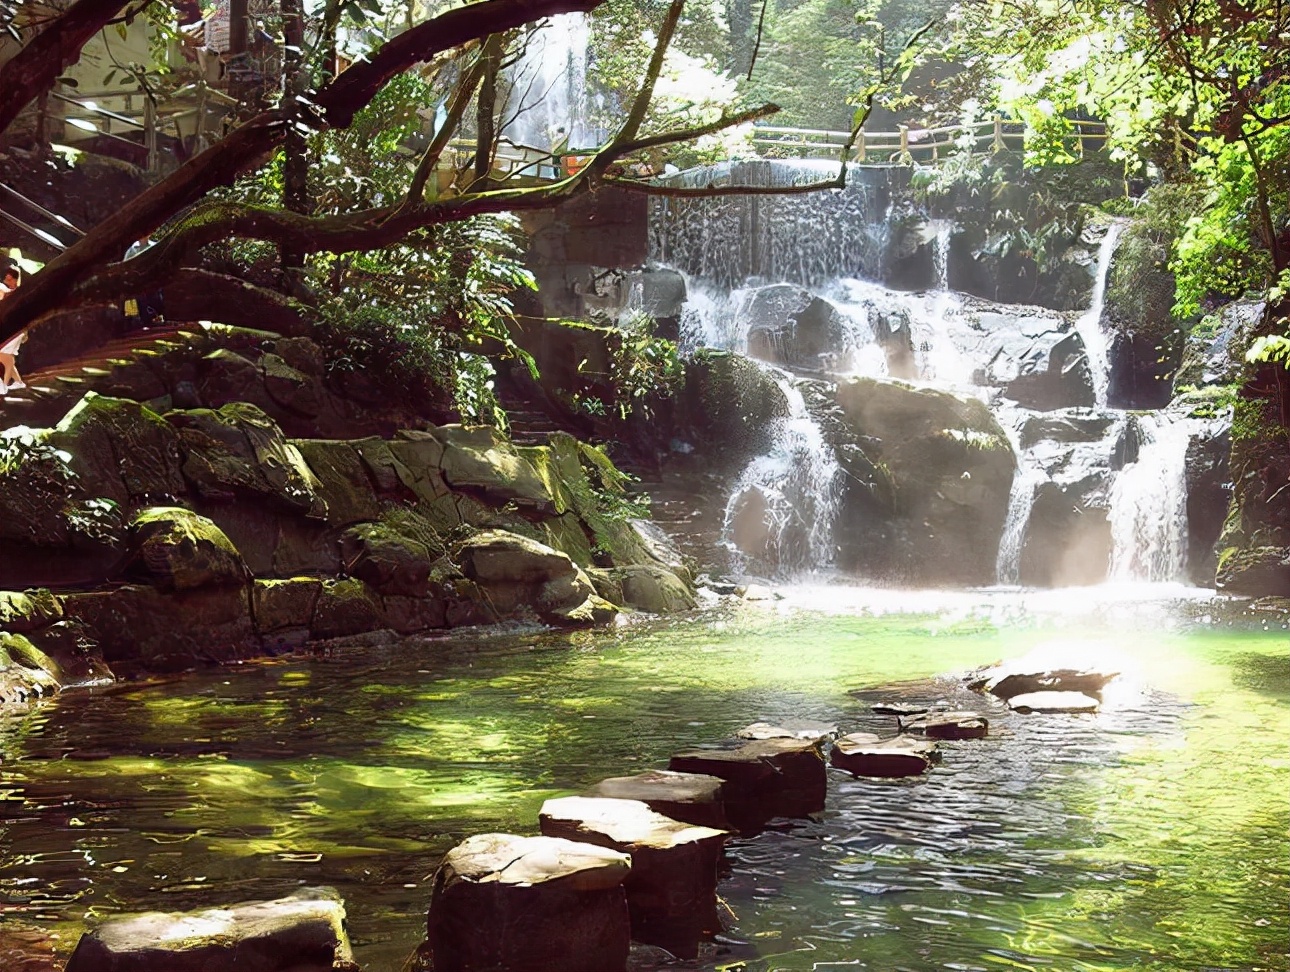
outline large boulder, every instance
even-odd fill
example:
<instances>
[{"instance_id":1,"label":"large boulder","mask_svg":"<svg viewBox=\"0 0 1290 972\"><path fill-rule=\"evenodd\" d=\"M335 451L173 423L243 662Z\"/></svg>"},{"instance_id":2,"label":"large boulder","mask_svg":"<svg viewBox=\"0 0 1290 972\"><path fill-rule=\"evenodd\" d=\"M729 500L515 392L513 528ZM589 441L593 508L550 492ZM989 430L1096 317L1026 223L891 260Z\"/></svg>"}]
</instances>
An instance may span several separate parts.
<instances>
[{"instance_id":1,"label":"large boulder","mask_svg":"<svg viewBox=\"0 0 1290 972\"><path fill-rule=\"evenodd\" d=\"M60 666L31 642L27 636L0 631L0 705L29 702L37 698L54 694L62 686L62 674Z\"/></svg>"},{"instance_id":2,"label":"large boulder","mask_svg":"<svg viewBox=\"0 0 1290 972\"><path fill-rule=\"evenodd\" d=\"M493 427L441 426L433 434L442 447L439 469L446 483L454 489L478 493L496 504L512 503L543 511L553 511L554 503L549 491L532 466L516 453L514 446Z\"/></svg>"},{"instance_id":3,"label":"large boulder","mask_svg":"<svg viewBox=\"0 0 1290 972\"><path fill-rule=\"evenodd\" d=\"M318 492L326 506L326 518L329 525L343 529L351 524L378 519L381 511L381 504L374 488L371 476L360 450L360 442L376 442L381 440L338 441L315 439L291 441L316 478Z\"/></svg>"},{"instance_id":4,"label":"large boulder","mask_svg":"<svg viewBox=\"0 0 1290 972\"><path fill-rule=\"evenodd\" d=\"M523 536L500 530L488 530L473 536L458 547L456 557L465 576L485 590L489 601L500 614L509 615L528 608L534 609L545 619L577 623L608 620L613 617L614 608L598 596L589 578L566 554Z\"/></svg>"},{"instance_id":5,"label":"large boulder","mask_svg":"<svg viewBox=\"0 0 1290 972\"><path fill-rule=\"evenodd\" d=\"M995 556L1007 511L1015 463L1009 440L984 404L977 399L893 381L862 378L840 383L835 398L854 437L865 442L868 459L885 468L893 495L892 550L858 549L841 536L841 566L864 570L880 563L906 579L934 583L989 583L994 580Z\"/></svg>"},{"instance_id":6,"label":"large boulder","mask_svg":"<svg viewBox=\"0 0 1290 972\"><path fill-rule=\"evenodd\" d=\"M216 969L236 969L240 972L339 972L356 969L344 924L346 912L338 894L330 889L304 889L282 899L246 903L185 913L152 912L114 918L83 935L67 965L66 972L211 972Z\"/></svg>"},{"instance_id":7,"label":"large boulder","mask_svg":"<svg viewBox=\"0 0 1290 972\"><path fill-rule=\"evenodd\" d=\"M411 531L400 530L398 518L385 521L355 525L344 532L340 540L342 561L345 572L364 581L381 594L403 595L416 597L425 595L432 565L443 552L442 546L429 528L420 536L410 535ZM413 518L416 514L408 513L401 518L406 521Z\"/></svg>"},{"instance_id":8,"label":"large boulder","mask_svg":"<svg viewBox=\"0 0 1290 972\"><path fill-rule=\"evenodd\" d=\"M830 303L802 288L788 284L777 284L758 289L750 295L740 309L740 316L747 319L748 351L752 357L776 365L805 370L825 370L832 362L832 355L845 344L843 322Z\"/></svg>"},{"instance_id":9,"label":"large boulder","mask_svg":"<svg viewBox=\"0 0 1290 972\"><path fill-rule=\"evenodd\" d=\"M208 502L227 502L241 499L321 520L328 514L320 482L295 445L287 441L278 425L259 407L236 401L216 410L198 409L168 413L166 418L175 431L183 448L183 474L199 497Z\"/></svg>"},{"instance_id":10,"label":"large boulder","mask_svg":"<svg viewBox=\"0 0 1290 972\"><path fill-rule=\"evenodd\" d=\"M249 582L250 576L246 565L237 549L215 523L184 508L172 507L151 507L137 513L130 524L127 557L124 567L125 577L148 584L168 593L187 591L205 587L241 586Z\"/></svg>"},{"instance_id":11,"label":"large boulder","mask_svg":"<svg viewBox=\"0 0 1290 972\"><path fill-rule=\"evenodd\" d=\"M971 316L976 339L963 342L963 350L971 360L986 362L979 383L1002 388L1005 396L1027 407L1043 410L1075 406L1093 406L1095 399L1091 371L1082 339L1065 318L1036 310L1028 314L1008 314L980 311Z\"/></svg>"}]
</instances>

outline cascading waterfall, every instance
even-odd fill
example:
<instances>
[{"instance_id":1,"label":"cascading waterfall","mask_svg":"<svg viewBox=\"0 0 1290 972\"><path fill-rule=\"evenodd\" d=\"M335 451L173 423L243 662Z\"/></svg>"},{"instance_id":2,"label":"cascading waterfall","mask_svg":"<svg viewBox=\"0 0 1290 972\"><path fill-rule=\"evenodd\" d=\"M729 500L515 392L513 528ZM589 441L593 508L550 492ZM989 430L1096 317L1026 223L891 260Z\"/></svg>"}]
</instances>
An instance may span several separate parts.
<instances>
[{"instance_id":1,"label":"cascading waterfall","mask_svg":"<svg viewBox=\"0 0 1290 972\"><path fill-rule=\"evenodd\" d=\"M1098 249L1093 289L1088 309L1076 321L1075 327L1083 342L1092 378L1095 407L1104 408L1107 404L1110 366L1108 340L1102 324L1106 287L1114 251L1125 224L1116 220L1109 225Z\"/></svg>"},{"instance_id":2,"label":"cascading waterfall","mask_svg":"<svg viewBox=\"0 0 1290 972\"><path fill-rule=\"evenodd\" d=\"M1112 580L1162 582L1184 580L1187 562L1187 451L1197 425L1193 420L1163 413L1137 415L1142 443L1137 461L1125 467L1116 478L1111 488L1109 515L1113 547L1109 575Z\"/></svg>"},{"instance_id":3,"label":"cascading waterfall","mask_svg":"<svg viewBox=\"0 0 1290 972\"><path fill-rule=\"evenodd\" d=\"M531 37L524 54L511 71L511 96L507 105L508 121L502 133L514 143L545 150L561 142L573 150L596 145L598 133L591 121L586 75L591 26L585 13L552 15Z\"/></svg>"},{"instance_id":4,"label":"cascading waterfall","mask_svg":"<svg viewBox=\"0 0 1290 972\"><path fill-rule=\"evenodd\" d=\"M770 452L751 461L739 477L726 507L723 533L728 544L745 557L775 565L782 574L827 567L833 557L833 528L838 508L838 483L840 468L818 424L810 414L802 393L795 385L791 374L769 368L788 405L788 416L775 422Z\"/></svg>"},{"instance_id":5,"label":"cascading waterfall","mask_svg":"<svg viewBox=\"0 0 1290 972\"><path fill-rule=\"evenodd\" d=\"M831 564L846 525L837 522L844 494L837 458L790 374L898 379L984 400L1010 442L1017 461L994 567L998 584L1092 584L1102 579L1164 581L1183 577L1187 541L1185 455L1193 424L1108 409L1109 343L1102 321L1110 265L1125 223L1112 221L1098 245L1088 308L1077 317L1042 307L1000 303L949 290L953 221L911 222L896 168L857 169L846 191L781 197L759 195L655 201L650 230L652 255L685 275L688 295L681 323L681 344L687 352L705 346L751 354L772 375L790 405L790 417L775 425L771 450L746 467L725 509L725 538L746 557L791 571ZM825 175L825 162L732 162L671 176L679 186L788 185ZM926 247L927 262L911 260L910 242ZM926 288L893 290L878 281L890 279Z\"/></svg>"}]
</instances>

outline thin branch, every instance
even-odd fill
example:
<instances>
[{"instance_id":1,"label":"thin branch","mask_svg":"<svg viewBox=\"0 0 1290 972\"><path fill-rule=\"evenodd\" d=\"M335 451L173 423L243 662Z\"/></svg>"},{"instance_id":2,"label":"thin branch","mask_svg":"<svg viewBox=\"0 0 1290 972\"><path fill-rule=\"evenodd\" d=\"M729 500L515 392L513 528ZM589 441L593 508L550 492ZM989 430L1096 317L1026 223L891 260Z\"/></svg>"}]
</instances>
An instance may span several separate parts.
<instances>
[{"instance_id":1,"label":"thin branch","mask_svg":"<svg viewBox=\"0 0 1290 972\"><path fill-rule=\"evenodd\" d=\"M434 169L468 109L472 97L484 73L484 57L477 58L457 85L444 122L434 136L419 163L406 195L405 206L421 202L430 173Z\"/></svg>"},{"instance_id":2,"label":"thin branch","mask_svg":"<svg viewBox=\"0 0 1290 972\"><path fill-rule=\"evenodd\" d=\"M772 103L768 103L733 115L726 115L711 123L687 129L664 133L639 139L613 147L615 158L660 146L672 144L697 138L773 115L781 110L779 106Z\"/></svg>"},{"instance_id":3,"label":"thin branch","mask_svg":"<svg viewBox=\"0 0 1290 972\"><path fill-rule=\"evenodd\" d=\"M759 53L763 35L764 26L769 0L763 0L760 12L754 45L750 58L747 74L747 80L751 81L754 69Z\"/></svg>"}]
</instances>

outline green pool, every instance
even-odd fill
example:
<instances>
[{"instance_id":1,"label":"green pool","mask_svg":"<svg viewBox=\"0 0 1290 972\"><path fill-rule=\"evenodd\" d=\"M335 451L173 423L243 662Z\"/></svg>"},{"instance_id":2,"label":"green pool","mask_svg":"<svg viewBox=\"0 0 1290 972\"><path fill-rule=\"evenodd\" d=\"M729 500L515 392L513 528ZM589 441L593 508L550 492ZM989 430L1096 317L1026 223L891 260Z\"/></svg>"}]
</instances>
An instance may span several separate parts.
<instances>
[{"instance_id":1,"label":"green pool","mask_svg":"<svg viewBox=\"0 0 1290 972\"><path fill-rule=\"evenodd\" d=\"M84 925L124 910L175 910L282 894L305 883L336 886L347 901L357 956L369 970L396 970L421 938L430 877L441 853L466 835L487 830L534 832L539 804L604 778L664 764L673 750L720 740L747 722L794 717L834 721L845 730L891 728L867 709L877 699L959 700L989 708L993 734L984 741L945 744L945 763L917 782L865 781L831 772L828 808L821 816L731 843L732 873L720 886L732 924L702 967L755 970L1239 970L1290 969L1290 635L1280 623L1222 610L1193 592L1162 590L1019 593L900 593L824 587L789 589L785 601L718 607L691 617L570 635L523 632L361 649L340 657L270 662L92 696L72 694L0 726L0 928L43 928L69 950ZM1021 716L964 694L955 676L971 667L1034 652L1047 659L1111 664L1126 674L1095 716Z\"/></svg>"}]
</instances>

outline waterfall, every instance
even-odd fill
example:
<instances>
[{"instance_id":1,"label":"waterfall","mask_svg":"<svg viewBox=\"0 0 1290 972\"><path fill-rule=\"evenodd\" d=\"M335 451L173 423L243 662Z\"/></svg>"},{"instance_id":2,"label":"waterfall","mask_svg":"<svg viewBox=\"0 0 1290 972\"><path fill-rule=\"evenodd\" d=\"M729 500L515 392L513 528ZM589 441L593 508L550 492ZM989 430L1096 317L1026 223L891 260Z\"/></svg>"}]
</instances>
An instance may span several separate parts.
<instances>
[{"instance_id":1,"label":"waterfall","mask_svg":"<svg viewBox=\"0 0 1290 972\"><path fill-rule=\"evenodd\" d=\"M949 272L948 268L951 238L954 227L952 222L948 221L929 221L928 230L935 230L932 239L932 253L935 289L939 291L949 291Z\"/></svg>"},{"instance_id":2,"label":"waterfall","mask_svg":"<svg viewBox=\"0 0 1290 972\"><path fill-rule=\"evenodd\" d=\"M1077 319L1075 327L1083 342L1092 378L1096 407L1105 407L1107 403L1110 365L1107 335L1101 324L1107 280L1114 251L1125 224L1116 220L1109 225L1098 249L1094 284L1088 309Z\"/></svg>"},{"instance_id":3,"label":"waterfall","mask_svg":"<svg viewBox=\"0 0 1290 972\"><path fill-rule=\"evenodd\" d=\"M1019 584L1021 557L1037 487L1048 478L1032 453L1022 449L1021 430L1026 415L1019 409L1011 409L998 415L1001 426L1007 434L1017 460L1017 466L1010 492L1006 517L996 558L996 583L1010 586Z\"/></svg>"},{"instance_id":4,"label":"waterfall","mask_svg":"<svg viewBox=\"0 0 1290 972\"><path fill-rule=\"evenodd\" d=\"M511 95L506 106L507 122L502 133L514 143L547 151L561 141L573 149L592 147L599 142L598 133L590 117L586 77L591 24L584 13L554 15L530 35L524 54L511 70Z\"/></svg>"},{"instance_id":5,"label":"waterfall","mask_svg":"<svg viewBox=\"0 0 1290 972\"><path fill-rule=\"evenodd\" d=\"M1192 420L1163 414L1137 416L1142 444L1137 461L1125 467L1116 478L1110 491L1108 519L1111 525L1113 550L1109 575L1112 580L1133 581L1176 581L1184 579L1187 562L1187 450L1197 424Z\"/></svg>"},{"instance_id":6,"label":"waterfall","mask_svg":"<svg viewBox=\"0 0 1290 972\"><path fill-rule=\"evenodd\" d=\"M788 373L768 368L786 399L789 415L775 424L770 452L751 461L739 477L726 506L723 531L724 541L745 558L770 564L785 574L824 568L834 559L833 525L838 511L840 467L818 424L810 414L803 396Z\"/></svg>"}]
</instances>

